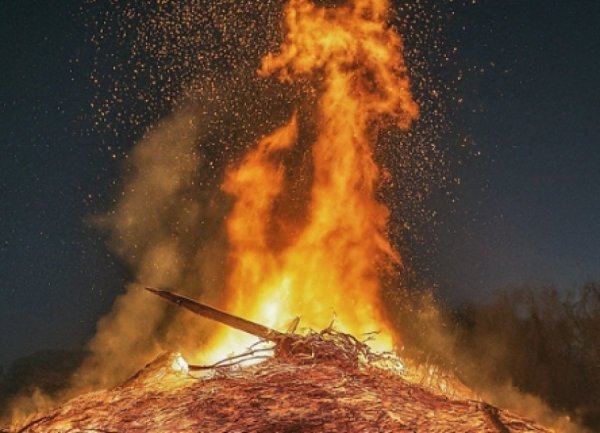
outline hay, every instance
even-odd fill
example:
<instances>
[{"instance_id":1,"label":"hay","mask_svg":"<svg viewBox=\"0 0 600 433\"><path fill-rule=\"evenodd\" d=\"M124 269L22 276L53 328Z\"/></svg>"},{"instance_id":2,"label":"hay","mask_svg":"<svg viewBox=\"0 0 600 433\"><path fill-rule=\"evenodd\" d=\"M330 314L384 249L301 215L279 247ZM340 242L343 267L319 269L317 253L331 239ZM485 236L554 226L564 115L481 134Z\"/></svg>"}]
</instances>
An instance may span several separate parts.
<instances>
[{"instance_id":1,"label":"hay","mask_svg":"<svg viewBox=\"0 0 600 433\"><path fill-rule=\"evenodd\" d=\"M162 356L120 387L80 396L22 429L22 433L67 432L71 433L112 432L209 432L213 433L236 432L288 433L299 432L543 432L549 431L515 415L474 400L454 399L408 381L396 372L374 365L396 361L388 354L373 354L365 343L351 336L328 329L319 333L311 332L304 336L293 335L285 342L274 347L252 347L245 355L228 358L218 365L193 368L189 372L173 370L175 355ZM240 365L241 361L264 356L268 350L276 354L263 362L249 366ZM201 377L193 377L200 371Z\"/></svg>"}]
</instances>

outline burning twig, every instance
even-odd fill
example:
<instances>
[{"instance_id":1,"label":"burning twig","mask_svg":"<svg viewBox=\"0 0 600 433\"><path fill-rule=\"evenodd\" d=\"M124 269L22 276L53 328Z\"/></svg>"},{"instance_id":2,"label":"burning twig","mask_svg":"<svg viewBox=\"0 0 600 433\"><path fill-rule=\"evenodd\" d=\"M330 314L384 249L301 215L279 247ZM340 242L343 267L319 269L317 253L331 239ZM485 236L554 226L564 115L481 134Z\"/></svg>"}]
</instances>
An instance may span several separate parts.
<instances>
[{"instance_id":1,"label":"burning twig","mask_svg":"<svg viewBox=\"0 0 600 433\"><path fill-rule=\"evenodd\" d=\"M38 424L46 421L52 419L52 417L50 416L43 416L43 417L35 419L22 427L22 428L17 431L16 433L24 433L24 432Z\"/></svg>"},{"instance_id":2,"label":"burning twig","mask_svg":"<svg viewBox=\"0 0 600 433\"><path fill-rule=\"evenodd\" d=\"M272 356L263 354L264 353L272 352L275 348L270 347L268 348L251 349L243 353L228 357L210 365L188 365L189 371L191 372L195 371L210 370L218 368L226 368L238 365L244 362L263 359L268 359Z\"/></svg>"}]
</instances>

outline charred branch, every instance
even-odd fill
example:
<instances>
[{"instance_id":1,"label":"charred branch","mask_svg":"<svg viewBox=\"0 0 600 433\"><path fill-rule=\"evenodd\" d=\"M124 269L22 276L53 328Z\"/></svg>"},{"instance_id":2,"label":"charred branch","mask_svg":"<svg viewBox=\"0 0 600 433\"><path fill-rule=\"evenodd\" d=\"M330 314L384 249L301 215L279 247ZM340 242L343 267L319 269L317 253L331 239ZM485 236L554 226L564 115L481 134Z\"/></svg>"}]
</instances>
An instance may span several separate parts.
<instances>
[{"instance_id":1,"label":"charred branch","mask_svg":"<svg viewBox=\"0 0 600 433\"><path fill-rule=\"evenodd\" d=\"M167 291L146 287L146 290L174 304L184 308L196 314L252 335L256 337L274 342L278 342L285 338L286 334L277 331L262 325L225 312L216 308L210 306L196 301L181 295Z\"/></svg>"}]
</instances>

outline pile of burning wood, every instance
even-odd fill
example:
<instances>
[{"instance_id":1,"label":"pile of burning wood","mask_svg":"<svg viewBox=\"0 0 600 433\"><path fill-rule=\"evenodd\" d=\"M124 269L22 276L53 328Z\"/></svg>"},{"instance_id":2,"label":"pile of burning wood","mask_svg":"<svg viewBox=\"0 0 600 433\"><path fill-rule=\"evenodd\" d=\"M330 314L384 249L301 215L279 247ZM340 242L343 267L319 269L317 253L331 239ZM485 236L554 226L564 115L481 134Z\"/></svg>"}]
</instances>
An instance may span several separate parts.
<instances>
[{"instance_id":1,"label":"pile of burning wood","mask_svg":"<svg viewBox=\"0 0 600 433\"><path fill-rule=\"evenodd\" d=\"M393 356L373 354L367 345L351 336L331 329L300 335L293 332L281 333L212 308L172 293L152 290L156 294L198 313L251 333L273 343L271 347L255 347L242 355L234 356L212 366L190 366L177 354L162 355L121 386L80 396L49 413L37 418L15 432L21 433L74 432L282 432L550 432L527 420L479 401L453 397L410 382L397 370L388 367L395 362ZM275 354L253 365L241 365L242 361L263 357L264 350L272 350Z\"/></svg>"}]
</instances>

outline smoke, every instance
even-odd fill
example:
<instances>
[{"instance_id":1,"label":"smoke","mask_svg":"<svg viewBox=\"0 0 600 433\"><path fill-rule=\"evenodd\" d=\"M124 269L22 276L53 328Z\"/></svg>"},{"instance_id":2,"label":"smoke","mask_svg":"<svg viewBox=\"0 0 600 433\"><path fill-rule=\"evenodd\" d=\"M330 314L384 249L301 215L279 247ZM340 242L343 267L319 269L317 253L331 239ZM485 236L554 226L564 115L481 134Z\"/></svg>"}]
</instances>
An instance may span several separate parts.
<instances>
[{"instance_id":1,"label":"smoke","mask_svg":"<svg viewBox=\"0 0 600 433\"><path fill-rule=\"evenodd\" d=\"M217 303L223 282L226 244L220 225L227 208L227 200L214 184L218 178L197 146L205 137L204 125L211 120L204 112L191 106L167 117L149 131L134 148L125 166L126 175L116 205L108 213L92 218L92 223L107 233L110 248L131 267L135 279L116 300L111 311L98 322L96 333L88 345L89 355L72 377L69 387L58 395L48 396L37 390L32 395L19 397L12 402L12 419L17 421L30 412L48 409L56 403L86 391L113 386L121 382L163 351L176 349L193 358L208 330L205 324L197 322L144 291L143 286L170 288Z\"/></svg>"},{"instance_id":2,"label":"smoke","mask_svg":"<svg viewBox=\"0 0 600 433\"><path fill-rule=\"evenodd\" d=\"M490 320L489 326L477 326L469 331L445 306L438 303L434 294L428 290L408 291L400 292L396 289L393 296L389 296L390 311L394 311L393 322L403 333L404 343L400 355L412 365L418 381L442 388L448 384L460 394L466 390L467 394L461 394L465 398L476 398L501 408L509 410L565 433L581 433L587 430L567 415L552 408L544 398L517 387L511 374L512 358L522 356L529 350L524 339L518 342L518 337L522 332L515 323L513 311L504 309L499 304L483 312ZM528 369L527 374L534 374L535 365ZM547 380L556 380L554 376ZM484 311L486 306L479 306Z\"/></svg>"},{"instance_id":3,"label":"smoke","mask_svg":"<svg viewBox=\"0 0 600 433\"><path fill-rule=\"evenodd\" d=\"M56 405L56 400L42 391L38 388L34 388L32 391L26 394L21 394L15 397L10 403L8 420L12 426L17 426L23 423L34 413L49 410Z\"/></svg>"},{"instance_id":4,"label":"smoke","mask_svg":"<svg viewBox=\"0 0 600 433\"><path fill-rule=\"evenodd\" d=\"M201 333L188 331L185 316L171 310L161 301L150 296L142 290L144 285L166 288L173 288L197 297L201 295L214 301L222 283L225 244L218 225L225 211L225 199L219 196L219 191L203 186L212 184L203 171L205 159L199 152L198 145L202 138L202 126L206 119L191 107L179 112L164 120L141 140L133 150L121 198L111 212L96 219L97 224L110 232L109 244L116 253L130 264L138 282L128 285L126 292L117 299L111 312L98 323L97 332L89 346L91 356L74 378L74 385L93 388L109 386L124 379L162 351L175 345L180 351L190 347L189 339L194 338L195 345L202 341Z\"/></svg>"}]
</instances>

